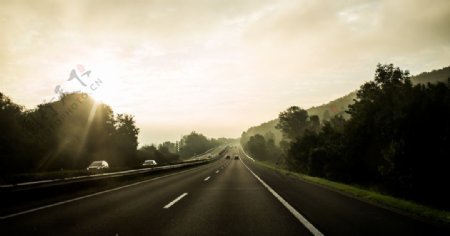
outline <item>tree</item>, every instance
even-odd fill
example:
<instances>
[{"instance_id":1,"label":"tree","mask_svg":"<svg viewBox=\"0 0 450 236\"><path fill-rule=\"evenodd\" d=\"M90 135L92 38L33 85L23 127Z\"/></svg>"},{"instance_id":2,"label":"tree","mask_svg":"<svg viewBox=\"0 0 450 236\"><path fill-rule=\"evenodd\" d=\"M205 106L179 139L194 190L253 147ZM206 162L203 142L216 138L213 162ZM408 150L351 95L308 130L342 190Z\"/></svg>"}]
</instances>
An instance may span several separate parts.
<instances>
[{"instance_id":1,"label":"tree","mask_svg":"<svg viewBox=\"0 0 450 236\"><path fill-rule=\"evenodd\" d=\"M329 111L327 108L323 113L322 118L323 116L323 121L328 121L329 120L331 116Z\"/></svg>"},{"instance_id":2,"label":"tree","mask_svg":"<svg viewBox=\"0 0 450 236\"><path fill-rule=\"evenodd\" d=\"M330 121L328 122L332 128L340 132L343 132L345 127L346 121L341 115L337 115L328 120Z\"/></svg>"},{"instance_id":3,"label":"tree","mask_svg":"<svg viewBox=\"0 0 450 236\"><path fill-rule=\"evenodd\" d=\"M268 151L265 138L261 135L260 134L256 134L256 135L250 137L249 141L246 144L244 148L249 152L249 154L259 160L265 160L267 159Z\"/></svg>"},{"instance_id":4,"label":"tree","mask_svg":"<svg viewBox=\"0 0 450 236\"><path fill-rule=\"evenodd\" d=\"M320 120L318 116L316 115L314 115L309 117L309 127L307 128L313 132L318 133L321 127L320 124Z\"/></svg>"},{"instance_id":5,"label":"tree","mask_svg":"<svg viewBox=\"0 0 450 236\"><path fill-rule=\"evenodd\" d=\"M20 106L12 102L10 98L1 93L0 94L0 172L4 174L22 169L20 166L28 166L26 162L18 160L19 159L14 157L19 155L23 158L22 154L24 150L23 147L25 143L25 137L23 136L22 127L21 121L23 117L23 107Z\"/></svg>"},{"instance_id":6,"label":"tree","mask_svg":"<svg viewBox=\"0 0 450 236\"><path fill-rule=\"evenodd\" d=\"M177 148L177 144L175 143L169 142L171 141L168 141L164 142L158 146L158 148L159 150L164 149L173 154L176 154L178 152Z\"/></svg>"},{"instance_id":7,"label":"tree","mask_svg":"<svg viewBox=\"0 0 450 236\"><path fill-rule=\"evenodd\" d=\"M307 111L300 108L296 106L292 106L285 111L279 114L279 120L276 128L281 130L286 139L293 140L297 138L302 136L308 127L308 115Z\"/></svg>"},{"instance_id":8,"label":"tree","mask_svg":"<svg viewBox=\"0 0 450 236\"><path fill-rule=\"evenodd\" d=\"M366 83L358 90L355 103L349 106L348 113L352 116L348 123L347 130L350 156L355 158L353 162L358 163L359 168L354 172L355 178L368 182L382 178L383 173L386 173L390 168L392 157L388 157L392 151L387 150L395 146L391 145L398 136L398 124L407 115L402 107L407 104L411 97L412 85L407 71L403 71L391 64L387 65L382 65L378 64L376 69L374 80ZM361 156L365 159L355 157Z\"/></svg>"},{"instance_id":9,"label":"tree","mask_svg":"<svg viewBox=\"0 0 450 236\"><path fill-rule=\"evenodd\" d=\"M164 142L158 146L158 151L162 154L164 158L163 163L166 163L175 162L179 161L179 157L177 149L177 145L178 144L167 141L165 142Z\"/></svg>"},{"instance_id":10,"label":"tree","mask_svg":"<svg viewBox=\"0 0 450 236\"><path fill-rule=\"evenodd\" d=\"M449 86L443 83L412 86L408 72L395 67L391 65L378 65L375 74L375 79L361 86L354 104L350 106L348 113L352 116L345 125L346 152L349 159L348 163L353 163L352 178L362 183L379 183L388 191L400 196L406 196L424 202L450 207L446 200L450 196L442 193L439 187L433 187L428 183L433 182L433 186L438 186L450 181L450 175L446 169L449 165L450 143L448 136L450 124L450 93Z\"/></svg>"},{"instance_id":11,"label":"tree","mask_svg":"<svg viewBox=\"0 0 450 236\"><path fill-rule=\"evenodd\" d=\"M450 209L448 201L450 194L441 191L450 180L450 173L447 168L450 164L450 83L420 84L413 86L410 81L409 72L390 65L377 65L374 80L363 84L357 92L354 104L350 105L347 112L352 116L346 121L340 114L321 124L315 116L308 117L307 113L296 107L292 107L280 114L278 127L288 139L283 140L280 144L286 151L286 163L289 169L307 174L345 182L369 186L375 186L379 189L394 195L411 199L448 210ZM263 138L246 134L248 138L247 149L257 153L263 150L270 151L269 142L262 142Z\"/></svg>"},{"instance_id":12,"label":"tree","mask_svg":"<svg viewBox=\"0 0 450 236\"><path fill-rule=\"evenodd\" d=\"M116 131L115 136L116 148L120 154L122 158L121 163L117 163L123 165L125 164L131 166L136 164L136 152L138 144L138 139L139 129L135 125L134 117L130 115L124 114L118 114L116 118Z\"/></svg>"},{"instance_id":13,"label":"tree","mask_svg":"<svg viewBox=\"0 0 450 236\"><path fill-rule=\"evenodd\" d=\"M181 145L180 150L180 155L183 159L184 158L200 154L206 151L214 146L203 134L196 133L195 130L188 135L183 136L182 140L180 141Z\"/></svg>"}]
</instances>

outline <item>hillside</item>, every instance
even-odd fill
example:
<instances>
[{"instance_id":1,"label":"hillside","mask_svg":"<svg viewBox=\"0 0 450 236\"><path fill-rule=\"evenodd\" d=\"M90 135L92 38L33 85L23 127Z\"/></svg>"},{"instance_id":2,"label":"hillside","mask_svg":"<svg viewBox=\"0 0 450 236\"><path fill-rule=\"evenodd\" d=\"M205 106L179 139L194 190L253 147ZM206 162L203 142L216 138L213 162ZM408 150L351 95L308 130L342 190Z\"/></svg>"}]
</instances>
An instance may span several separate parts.
<instances>
[{"instance_id":1,"label":"hillside","mask_svg":"<svg viewBox=\"0 0 450 236\"><path fill-rule=\"evenodd\" d=\"M336 115L341 115L345 118L349 118L349 115L345 112L350 104L352 104L354 99L356 98L356 92L351 92L351 93L325 104L307 109L308 114L311 115L316 115L320 117L320 120L327 120L332 117Z\"/></svg>"},{"instance_id":2,"label":"hillside","mask_svg":"<svg viewBox=\"0 0 450 236\"><path fill-rule=\"evenodd\" d=\"M275 128L276 124L278 123L278 119L273 119L275 120L272 120L250 128L246 131L242 133L241 139L241 143L246 143L250 137L255 135L258 134L265 136L269 136L271 132L273 134L274 140L277 145L282 139L282 135L281 131Z\"/></svg>"},{"instance_id":3,"label":"hillside","mask_svg":"<svg viewBox=\"0 0 450 236\"><path fill-rule=\"evenodd\" d=\"M348 120L349 115L345 112L350 104L352 104L356 96L356 90L342 97L336 99L325 104L307 109L309 115L318 115L321 121L326 120L336 115L341 115ZM271 135L270 133L274 134L275 143L279 143L282 139L282 133L277 129L275 127L279 119L275 119L250 128L244 132L241 138L241 142L244 143L253 135L260 134L264 136ZM411 77L412 84L418 84L435 83L442 82L446 83L450 77L450 66L441 69L430 71L432 72L425 72Z\"/></svg>"},{"instance_id":4,"label":"hillside","mask_svg":"<svg viewBox=\"0 0 450 236\"><path fill-rule=\"evenodd\" d=\"M447 83L447 82L450 77L450 66L441 69L430 71L432 72L425 72L418 75L412 77L411 79L414 85L415 84L423 83L421 84L442 82Z\"/></svg>"}]
</instances>

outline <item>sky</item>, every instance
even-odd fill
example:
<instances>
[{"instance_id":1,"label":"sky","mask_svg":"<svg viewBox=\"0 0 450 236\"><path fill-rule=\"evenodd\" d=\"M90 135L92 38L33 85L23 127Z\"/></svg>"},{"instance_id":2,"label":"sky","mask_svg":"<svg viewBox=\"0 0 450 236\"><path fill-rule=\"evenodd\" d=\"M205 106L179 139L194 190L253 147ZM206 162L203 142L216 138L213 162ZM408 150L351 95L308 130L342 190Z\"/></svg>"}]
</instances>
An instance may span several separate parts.
<instances>
[{"instance_id":1,"label":"sky","mask_svg":"<svg viewBox=\"0 0 450 236\"><path fill-rule=\"evenodd\" d=\"M139 145L179 140L181 136L195 130L209 137L238 137L248 128L276 118L280 112L293 105L307 108L325 103L354 91L363 83L372 79L377 63L391 63L414 74L450 66L450 0L388 0L384 1L364 0L281 0L205 0L105 1L79 0L75 1L1 0L0 5L0 91L10 97L13 101L30 109L55 97L57 86L65 92L84 90L98 100L110 105L116 113L133 114L140 130ZM73 69L93 72L88 76L81 78L87 86L68 78Z\"/></svg>"}]
</instances>

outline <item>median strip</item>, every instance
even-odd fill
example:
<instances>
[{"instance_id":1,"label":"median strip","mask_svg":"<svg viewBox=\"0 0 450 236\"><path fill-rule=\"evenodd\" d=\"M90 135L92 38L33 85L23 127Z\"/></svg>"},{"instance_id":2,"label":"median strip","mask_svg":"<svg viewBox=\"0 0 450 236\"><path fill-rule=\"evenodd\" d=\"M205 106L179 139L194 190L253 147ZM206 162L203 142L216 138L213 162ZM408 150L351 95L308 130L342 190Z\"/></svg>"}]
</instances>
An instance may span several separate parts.
<instances>
[{"instance_id":1,"label":"median strip","mask_svg":"<svg viewBox=\"0 0 450 236\"><path fill-rule=\"evenodd\" d=\"M162 208L166 209L170 208L172 206L177 202L179 201L187 195L188 195L188 193L184 193L178 197L171 202Z\"/></svg>"},{"instance_id":2,"label":"median strip","mask_svg":"<svg viewBox=\"0 0 450 236\"><path fill-rule=\"evenodd\" d=\"M62 178L53 179L36 181L11 184L0 185L0 188L5 189L20 187L25 187L30 186L50 184L58 182L59 183L69 183L72 181L81 181L79 180L87 181L96 180L106 178L111 178L120 177L128 175L141 174L149 172L165 170L176 169L184 167L198 165L211 162L211 159L206 160L192 161L183 163L161 166L139 169L137 169L122 171L106 173L79 176Z\"/></svg>"},{"instance_id":3,"label":"median strip","mask_svg":"<svg viewBox=\"0 0 450 236\"><path fill-rule=\"evenodd\" d=\"M22 215L42 210L61 205L66 204L85 199L119 190L130 187L149 182L172 176L177 175L195 170L196 170L201 167L197 167L197 168L181 171L176 173L169 174L138 182L118 187L111 189L98 192L67 200L35 208L15 213L3 216L0 216L0 220L2 220Z\"/></svg>"}]
</instances>

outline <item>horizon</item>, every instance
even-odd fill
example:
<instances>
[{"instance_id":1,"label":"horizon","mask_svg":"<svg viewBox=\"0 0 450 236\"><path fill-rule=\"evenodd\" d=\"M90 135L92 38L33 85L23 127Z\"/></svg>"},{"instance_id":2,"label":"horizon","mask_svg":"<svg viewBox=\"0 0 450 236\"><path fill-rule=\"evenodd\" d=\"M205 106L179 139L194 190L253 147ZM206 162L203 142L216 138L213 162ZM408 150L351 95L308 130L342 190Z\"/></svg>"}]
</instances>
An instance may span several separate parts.
<instances>
[{"instance_id":1,"label":"horizon","mask_svg":"<svg viewBox=\"0 0 450 236\"><path fill-rule=\"evenodd\" d=\"M194 1L187 3L182 1L149 3L142 2L138 4L122 2L116 5L103 2L52 3L45 1L26 2L2 1L0 5L1 26L5 33L0 39L1 91L15 102L30 109L55 97L57 85L65 92L81 90L89 92L95 99L111 106L115 113L126 113L134 116L140 129L139 146L178 140L192 130L214 138L237 138L248 128L275 119L280 112L293 105L308 108L321 105L355 91L366 81L372 80L377 63L391 63L415 75L448 66L450 59L450 30L445 24L450 21L450 2L437 0L434 4L405 1L350 1L343 3L320 1L279 1L275 2L235 1L225 3ZM69 77L72 69L81 74L91 70L89 76L80 78L87 86Z\"/></svg>"}]
</instances>

